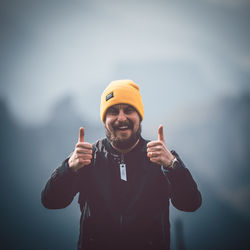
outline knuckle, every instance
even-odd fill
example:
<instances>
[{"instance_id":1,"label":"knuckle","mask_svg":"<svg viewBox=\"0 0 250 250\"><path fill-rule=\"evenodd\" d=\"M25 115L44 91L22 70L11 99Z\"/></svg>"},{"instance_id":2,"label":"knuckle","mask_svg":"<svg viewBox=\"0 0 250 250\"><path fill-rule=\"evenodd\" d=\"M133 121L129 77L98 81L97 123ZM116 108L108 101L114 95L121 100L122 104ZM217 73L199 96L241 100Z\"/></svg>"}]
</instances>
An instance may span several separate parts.
<instances>
[{"instance_id":1,"label":"knuckle","mask_svg":"<svg viewBox=\"0 0 250 250\"><path fill-rule=\"evenodd\" d=\"M91 158L91 156L90 155L86 155L84 158L84 160L90 160Z\"/></svg>"},{"instance_id":2,"label":"knuckle","mask_svg":"<svg viewBox=\"0 0 250 250\"><path fill-rule=\"evenodd\" d=\"M85 166L90 164L91 162L91 160L85 160L84 163Z\"/></svg>"},{"instance_id":3,"label":"knuckle","mask_svg":"<svg viewBox=\"0 0 250 250\"><path fill-rule=\"evenodd\" d=\"M85 144L83 145L89 148L91 147L92 149L92 145L90 143L86 142L82 143Z\"/></svg>"},{"instance_id":4,"label":"knuckle","mask_svg":"<svg viewBox=\"0 0 250 250\"><path fill-rule=\"evenodd\" d=\"M155 158L150 158L151 161L155 163L157 162Z\"/></svg>"},{"instance_id":5,"label":"knuckle","mask_svg":"<svg viewBox=\"0 0 250 250\"><path fill-rule=\"evenodd\" d=\"M78 158L76 160L77 165L81 164L81 160L82 159Z\"/></svg>"},{"instance_id":6,"label":"knuckle","mask_svg":"<svg viewBox=\"0 0 250 250\"><path fill-rule=\"evenodd\" d=\"M83 163L84 159L81 157L80 156L77 160L78 163L81 164Z\"/></svg>"},{"instance_id":7,"label":"knuckle","mask_svg":"<svg viewBox=\"0 0 250 250\"><path fill-rule=\"evenodd\" d=\"M76 148L75 151L77 155L79 154L80 150L80 148Z\"/></svg>"}]
</instances>

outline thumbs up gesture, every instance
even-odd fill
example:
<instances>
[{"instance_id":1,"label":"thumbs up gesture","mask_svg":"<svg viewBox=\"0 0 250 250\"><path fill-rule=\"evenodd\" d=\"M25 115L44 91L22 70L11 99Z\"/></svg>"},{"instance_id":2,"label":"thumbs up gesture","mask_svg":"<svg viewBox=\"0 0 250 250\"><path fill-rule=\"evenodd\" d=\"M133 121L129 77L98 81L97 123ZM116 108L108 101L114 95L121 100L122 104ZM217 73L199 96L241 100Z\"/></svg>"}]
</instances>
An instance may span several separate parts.
<instances>
[{"instance_id":1,"label":"thumbs up gesture","mask_svg":"<svg viewBox=\"0 0 250 250\"><path fill-rule=\"evenodd\" d=\"M79 134L78 141L72 154L68 161L69 167L73 169L75 172L81 168L91 163L92 155L92 146L90 143L86 142L84 142L84 129L82 126L79 130Z\"/></svg>"},{"instance_id":2,"label":"thumbs up gesture","mask_svg":"<svg viewBox=\"0 0 250 250\"><path fill-rule=\"evenodd\" d=\"M165 144L163 133L163 127L161 124L158 129L158 140L149 142L147 145L147 155L150 159L153 162L166 167L170 166L173 160L174 160L174 156L172 154L168 149Z\"/></svg>"}]
</instances>

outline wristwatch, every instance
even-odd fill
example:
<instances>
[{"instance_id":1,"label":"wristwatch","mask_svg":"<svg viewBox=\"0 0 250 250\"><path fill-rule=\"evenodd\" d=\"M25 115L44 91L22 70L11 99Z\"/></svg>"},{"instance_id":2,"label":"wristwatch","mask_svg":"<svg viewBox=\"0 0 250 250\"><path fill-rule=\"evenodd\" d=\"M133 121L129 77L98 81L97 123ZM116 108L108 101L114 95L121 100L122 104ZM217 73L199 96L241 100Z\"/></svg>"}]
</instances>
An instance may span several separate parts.
<instances>
[{"instance_id":1,"label":"wristwatch","mask_svg":"<svg viewBox=\"0 0 250 250\"><path fill-rule=\"evenodd\" d=\"M175 169L177 167L178 163L178 161L176 157L172 160L172 161L170 165L166 167L164 166L163 168L167 170L170 169Z\"/></svg>"}]
</instances>

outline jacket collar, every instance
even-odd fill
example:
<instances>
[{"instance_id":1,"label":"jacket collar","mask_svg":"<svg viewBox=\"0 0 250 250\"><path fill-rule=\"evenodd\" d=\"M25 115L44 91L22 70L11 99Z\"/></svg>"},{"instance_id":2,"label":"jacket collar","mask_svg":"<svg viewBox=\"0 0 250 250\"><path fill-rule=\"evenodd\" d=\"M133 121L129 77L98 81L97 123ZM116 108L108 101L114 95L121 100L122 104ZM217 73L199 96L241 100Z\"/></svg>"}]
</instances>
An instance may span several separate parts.
<instances>
[{"instance_id":1,"label":"jacket collar","mask_svg":"<svg viewBox=\"0 0 250 250\"><path fill-rule=\"evenodd\" d=\"M147 141L141 137L140 136L138 144L130 151L124 155L131 155L135 153L140 153L138 152L145 153L147 151L146 147ZM121 153L112 147L111 143L110 142L106 137L104 140L105 147L108 149L106 150L112 154L116 155L120 155L123 153Z\"/></svg>"}]
</instances>

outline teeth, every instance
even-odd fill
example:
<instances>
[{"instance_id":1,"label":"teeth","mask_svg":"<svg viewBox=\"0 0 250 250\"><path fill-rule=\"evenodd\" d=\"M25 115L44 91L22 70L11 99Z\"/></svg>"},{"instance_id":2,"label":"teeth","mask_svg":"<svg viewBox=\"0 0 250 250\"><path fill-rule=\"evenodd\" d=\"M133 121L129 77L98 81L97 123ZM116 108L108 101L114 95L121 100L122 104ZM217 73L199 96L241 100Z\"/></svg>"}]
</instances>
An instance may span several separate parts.
<instances>
[{"instance_id":1,"label":"teeth","mask_svg":"<svg viewBox=\"0 0 250 250\"><path fill-rule=\"evenodd\" d=\"M120 129L128 129L128 126L122 126L120 127L118 128Z\"/></svg>"}]
</instances>

